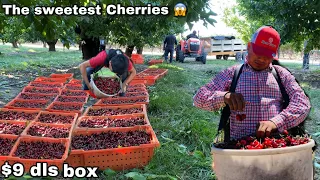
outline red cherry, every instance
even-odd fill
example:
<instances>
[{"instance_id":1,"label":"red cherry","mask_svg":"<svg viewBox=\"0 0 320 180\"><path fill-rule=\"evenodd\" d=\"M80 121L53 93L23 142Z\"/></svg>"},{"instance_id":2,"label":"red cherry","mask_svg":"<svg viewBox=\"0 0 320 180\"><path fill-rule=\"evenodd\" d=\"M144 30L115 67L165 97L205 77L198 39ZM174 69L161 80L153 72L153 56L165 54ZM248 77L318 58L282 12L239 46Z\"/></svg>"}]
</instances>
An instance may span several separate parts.
<instances>
[{"instance_id":1,"label":"red cherry","mask_svg":"<svg viewBox=\"0 0 320 180\"><path fill-rule=\"evenodd\" d=\"M270 146L272 144L271 140L265 140L264 143L266 146Z\"/></svg>"},{"instance_id":2,"label":"red cherry","mask_svg":"<svg viewBox=\"0 0 320 180\"><path fill-rule=\"evenodd\" d=\"M246 145L247 144L246 140L242 140L239 142L243 145Z\"/></svg>"},{"instance_id":3,"label":"red cherry","mask_svg":"<svg viewBox=\"0 0 320 180\"><path fill-rule=\"evenodd\" d=\"M255 147L259 145L260 144L256 139L253 143L253 147L254 145Z\"/></svg>"},{"instance_id":4,"label":"red cherry","mask_svg":"<svg viewBox=\"0 0 320 180\"><path fill-rule=\"evenodd\" d=\"M246 119L246 114L242 114L241 116L242 120Z\"/></svg>"},{"instance_id":5,"label":"red cherry","mask_svg":"<svg viewBox=\"0 0 320 180\"><path fill-rule=\"evenodd\" d=\"M259 149L263 149L263 145L261 144L260 144L255 148Z\"/></svg>"},{"instance_id":6,"label":"red cherry","mask_svg":"<svg viewBox=\"0 0 320 180\"><path fill-rule=\"evenodd\" d=\"M272 145L273 148L278 148L279 146L277 143L273 142Z\"/></svg>"},{"instance_id":7,"label":"red cherry","mask_svg":"<svg viewBox=\"0 0 320 180\"><path fill-rule=\"evenodd\" d=\"M249 145L245 146L248 147L246 148L250 150L251 149L255 149L253 146Z\"/></svg>"}]
</instances>

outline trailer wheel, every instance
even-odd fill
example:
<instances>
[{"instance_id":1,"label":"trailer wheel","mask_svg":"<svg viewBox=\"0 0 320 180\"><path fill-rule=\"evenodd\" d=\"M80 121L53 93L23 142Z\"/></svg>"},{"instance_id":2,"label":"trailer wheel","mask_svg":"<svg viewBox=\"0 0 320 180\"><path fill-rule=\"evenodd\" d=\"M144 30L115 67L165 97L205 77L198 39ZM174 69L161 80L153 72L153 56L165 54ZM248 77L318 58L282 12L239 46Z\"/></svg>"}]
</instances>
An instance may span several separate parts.
<instances>
[{"instance_id":1,"label":"trailer wheel","mask_svg":"<svg viewBox=\"0 0 320 180\"><path fill-rule=\"evenodd\" d=\"M216 59L222 59L222 55L216 55Z\"/></svg>"},{"instance_id":2,"label":"trailer wheel","mask_svg":"<svg viewBox=\"0 0 320 180\"><path fill-rule=\"evenodd\" d=\"M243 52L242 55L242 61L246 61L247 52Z\"/></svg>"},{"instance_id":3,"label":"trailer wheel","mask_svg":"<svg viewBox=\"0 0 320 180\"><path fill-rule=\"evenodd\" d=\"M229 55L223 55L223 59L226 60L228 60Z\"/></svg>"},{"instance_id":4,"label":"trailer wheel","mask_svg":"<svg viewBox=\"0 0 320 180\"><path fill-rule=\"evenodd\" d=\"M241 52L237 52L235 56L236 61L241 61L242 60L242 56Z\"/></svg>"}]
</instances>

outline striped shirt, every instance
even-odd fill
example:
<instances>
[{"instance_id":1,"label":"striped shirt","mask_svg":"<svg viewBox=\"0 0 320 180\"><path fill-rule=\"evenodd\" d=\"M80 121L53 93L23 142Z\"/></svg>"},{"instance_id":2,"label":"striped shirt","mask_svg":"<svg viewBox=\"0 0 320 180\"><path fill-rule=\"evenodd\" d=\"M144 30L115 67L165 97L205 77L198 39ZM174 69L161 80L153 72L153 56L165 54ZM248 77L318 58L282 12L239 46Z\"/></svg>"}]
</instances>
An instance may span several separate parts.
<instances>
[{"instance_id":1,"label":"striped shirt","mask_svg":"<svg viewBox=\"0 0 320 180\"><path fill-rule=\"evenodd\" d=\"M245 63L243 70L238 80L235 92L242 94L245 100L245 108L244 112L231 110L230 121L230 137L233 139L237 139L252 134L256 132L256 126L259 121L264 121L269 120L275 123L279 132L296 126L302 122L307 116L311 107L309 99L296 81L294 76L284 68L280 66L270 64L268 69L261 71L255 71L249 64ZM229 90L237 64L221 72L207 84L199 89L193 99L194 101L194 106L209 111L216 111L225 106L224 97L225 93ZM286 91L289 96L290 102L286 109L282 109L282 94L277 82L271 71L272 66L276 69ZM246 114L246 119L240 121L236 120L236 114Z\"/></svg>"}]
</instances>

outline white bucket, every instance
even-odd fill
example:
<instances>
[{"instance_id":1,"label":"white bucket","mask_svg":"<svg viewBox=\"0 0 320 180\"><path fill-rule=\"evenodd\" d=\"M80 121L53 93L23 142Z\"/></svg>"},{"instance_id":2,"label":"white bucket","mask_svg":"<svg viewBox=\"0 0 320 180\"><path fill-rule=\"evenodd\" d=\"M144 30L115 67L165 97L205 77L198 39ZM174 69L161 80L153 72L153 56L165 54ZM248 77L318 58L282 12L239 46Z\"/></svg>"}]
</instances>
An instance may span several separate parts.
<instances>
[{"instance_id":1,"label":"white bucket","mask_svg":"<svg viewBox=\"0 0 320 180\"><path fill-rule=\"evenodd\" d=\"M92 73L91 76L90 84L93 89L93 91L94 95L98 98L103 98L110 97L118 95L121 91L122 87L122 83L119 77L115 76L113 77L108 77L110 78L114 78L118 80L119 80L120 86L120 91L118 93L112 94L106 94L99 90L96 86L93 79L94 79Z\"/></svg>"},{"instance_id":2,"label":"white bucket","mask_svg":"<svg viewBox=\"0 0 320 180\"><path fill-rule=\"evenodd\" d=\"M314 140L311 139L310 143L290 147L269 149L247 150L242 150L222 149L213 147L211 152L213 157L213 162L212 166L218 180L313 180L312 148L315 144Z\"/></svg>"}]
</instances>

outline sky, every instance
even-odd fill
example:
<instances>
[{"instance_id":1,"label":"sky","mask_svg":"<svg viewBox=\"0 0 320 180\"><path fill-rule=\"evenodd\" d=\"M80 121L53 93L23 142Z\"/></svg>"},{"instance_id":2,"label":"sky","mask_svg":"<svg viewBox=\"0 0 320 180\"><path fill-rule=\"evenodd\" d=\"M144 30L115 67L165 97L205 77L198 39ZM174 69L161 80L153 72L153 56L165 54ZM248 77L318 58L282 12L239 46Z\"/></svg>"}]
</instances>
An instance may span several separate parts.
<instances>
[{"instance_id":1,"label":"sky","mask_svg":"<svg viewBox=\"0 0 320 180\"><path fill-rule=\"evenodd\" d=\"M211 7L213 7L210 9L218 15L212 17L218 22L214 24L215 26L208 24L207 29L206 27L202 25L204 21L200 21L194 24L193 30L189 30L189 29L187 24L185 27L189 31L184 32L183 35L185 37L189 34L194 30L199 31L200 36L203 37L207 37L215 35L237 35L237 33L233 28L229 27L227 27L225 23L222 21L223 13L225 8L230 7L236 4L236 0L210 0Z\"/></svg>"}]
</instances>

